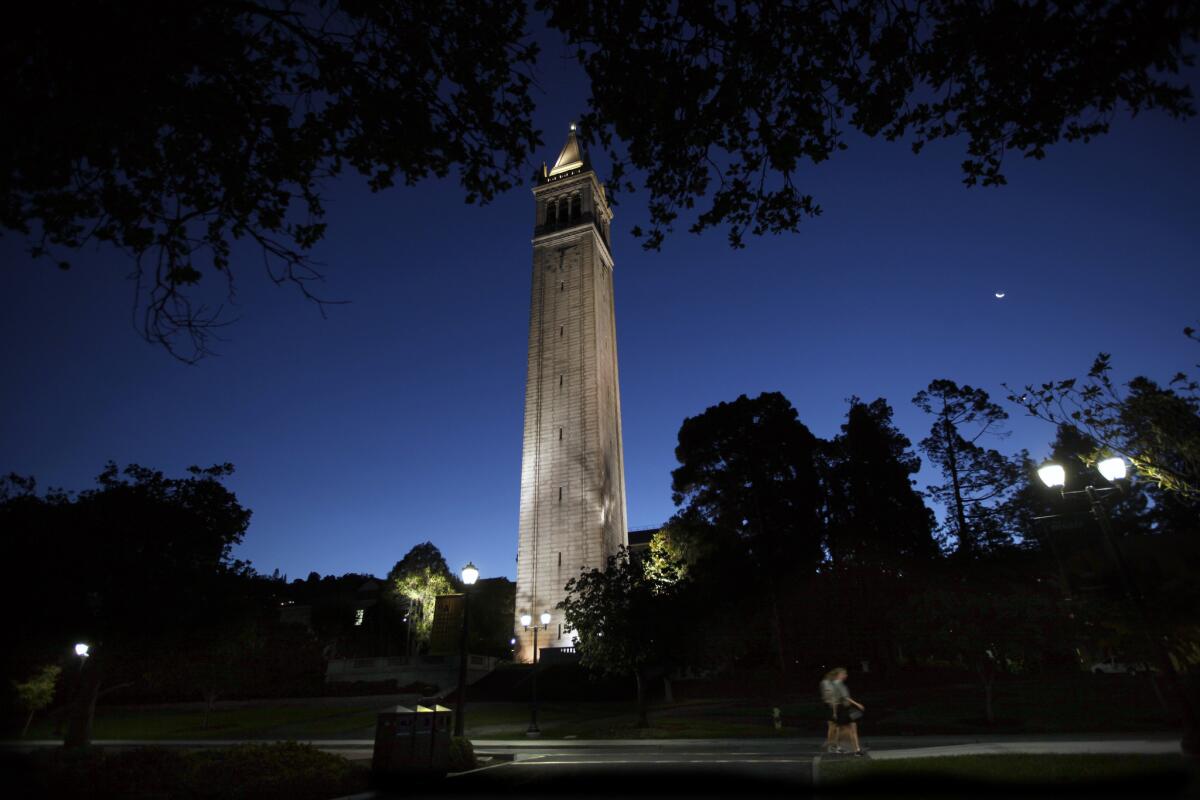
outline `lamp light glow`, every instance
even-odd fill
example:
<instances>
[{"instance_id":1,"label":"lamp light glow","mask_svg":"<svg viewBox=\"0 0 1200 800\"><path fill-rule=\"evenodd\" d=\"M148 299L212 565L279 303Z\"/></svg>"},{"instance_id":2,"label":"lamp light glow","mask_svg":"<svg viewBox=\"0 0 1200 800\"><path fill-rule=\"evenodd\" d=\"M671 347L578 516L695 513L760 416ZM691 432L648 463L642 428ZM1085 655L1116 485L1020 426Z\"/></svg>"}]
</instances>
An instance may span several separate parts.
<instances>
[{"instance_id":1,"label":"lamp light glow","mask_svg":"<svg viewBox=\"0 0 1200 800\"><path fill-rule=\"evenodd\" d=\"M527 628L531 625L532 621L531 615L527 614L523 614L520 618L521 625Z\"/></svg>"},{"instance_id":2,"label":"lamp light glow","mask_svg":"<svg viewBox=\"0 0 1200 800\"><path fill-rule=\"evenodd\" d=\"M462 570L461 575L463 583L468 586L475 584L479 576L479 571L470 561Z\"/></svg>"},{"instance_id":3,"label":"lamp light glow","mask_svg":"<svg viewBox=\"0 0 1200 800\"><path fill-rule=\"evenodd\" d=\"M1098 463L1097 468L1101 475L1108 481L1113 482L1124 479L1127 474L1127 466L1123 458L1117 457L1112 457L1103 460Z\"/></svg>"},{"instance_id":4,"label":"lamp light glow","mask_svg":"<svg viewBox=\"0 0 1200 800\"><path fill-rule=\"evenodd\" d=\"M83 643L77 643L74 647L74 651L77 656L86 658L89 654L90 645Z\"/></svg>"},{"instance_id":5,"label":"lamp light glow","mask_svg":"<svg viewBox=\"0 0 1200 800\"><path fill-rule=\"evenodd\" d=\"M550 612L546 611L541 614L540 619L542 625L545 626L549 624L551 620Z\"/></svg>"},{"instance_id":6,"label":"lamp light glow","mask_svg":"<svg viewBox=\"0 0 1200 800\"><path fill-rule=\"evenodd\" d=\"M1065 486L1065 469L1060 465L1052 463L1047 463L1038 468L1038 473L1039 477L1046 486L1050 488L1056 488Z\"/></svg>"}]
</instances>

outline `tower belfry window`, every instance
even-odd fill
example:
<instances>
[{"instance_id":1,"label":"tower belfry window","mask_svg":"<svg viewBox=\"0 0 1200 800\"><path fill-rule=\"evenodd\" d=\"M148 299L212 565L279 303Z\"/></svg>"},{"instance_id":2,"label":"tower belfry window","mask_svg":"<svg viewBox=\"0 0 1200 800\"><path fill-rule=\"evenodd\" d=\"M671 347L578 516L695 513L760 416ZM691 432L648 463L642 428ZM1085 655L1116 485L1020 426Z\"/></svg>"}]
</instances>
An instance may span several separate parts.
<instances>
[{"instance_id":1,"label":"tower belfry window","mask_svg":"<svg viewBox=\"0 0 1200 800\"><path fill-rule=\"evenodd\" d=\"M557 207L555 202L552 201L547 203L546 208L546 220L545 224L548 226L552 226L556 224L556 209Z\"/></svg>"},{"instance_id":2,"label":"tower belfry window","mask_svg":"<svg viewBox=\"0 0 1200 800\"><path fill-rule=\"evenodd\" d=\"M581 199L580 195L575 195L571 201L571 220L578 220L581 215Z\"/></svg>"}]
</instances>

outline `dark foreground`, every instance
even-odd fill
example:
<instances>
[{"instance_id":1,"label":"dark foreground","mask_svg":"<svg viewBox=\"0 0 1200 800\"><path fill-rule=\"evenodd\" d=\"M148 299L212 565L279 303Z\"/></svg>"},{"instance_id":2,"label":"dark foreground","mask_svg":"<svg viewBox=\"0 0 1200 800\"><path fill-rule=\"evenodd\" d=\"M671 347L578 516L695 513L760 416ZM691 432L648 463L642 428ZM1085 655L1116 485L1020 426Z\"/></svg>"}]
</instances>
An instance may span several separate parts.
<instances>
[{"instance_id":1,"label":"dark foreground","mask_svg":"<svg viewBox=\"0 0 1200 800\"><path fill-rule=\"evenodd\" d=\"M624 766L617 768L586 765L560 765L554 768L523 769L519 766L497 768L448 780L435 786L405 787L379 792L378 798L456 797L467 798L520 797L606 797L634 800L667 797L892 797L901 796L1050 798L1055 797L1100 797L1159 798L1200 796L1193 781L1184 773L1150 775L1119 780L1085 781L1070 784L1029 782L1002 785L978 781L929 778L878 778L832 785L814 785L803 770L783 767L731 768L727 766Z\"/></svg>"},{"instance_id":2,"label":"dark foreground","mask_svg":"<svg viewBox=\"0 0 1200 800\"><path fill-rule=\"evenodd\" d=\"M416 790L410 785L393 787L380 797L610 797L622 799L672 797L920 796L1055 797L1198 797L1196 771L1178 756L996 756L865 762L857 759L736 749L723 753L678 751L641 753L632 750L602 753L558 753L498 763ZM971 763L980 779L945 773L951 763L955 769ZM1051 760L1057 765L1058 778L1028 779L1031 764L1048 767L1032 773L1054 776Z\"/></svg>"},{"instance_id":3,"label":"dark foreground","mask_svg":"<svg viewBox=\"0 0 1200 800\"><path fill-rule=\"evenodd\" d=\"M1 785L9 797L122 798L126 800L157 798L274 798L292 800L328 800L347 796L379 798L611 797L625 799L671 797L829 797L962 796L1039 798L1044 797L1199 797L1196 766L1173 754L991 755L920 758L863 759L829 756L783 747L783 743L682 743L672 747L620 746L571 748L547 745L519 753L493 754L482 768L439 778L406 777L387 783L372 781L367 762L293 743L198 749L149 748L67 755L62 750L3 754Z\"/></svg>"}]
</instances>

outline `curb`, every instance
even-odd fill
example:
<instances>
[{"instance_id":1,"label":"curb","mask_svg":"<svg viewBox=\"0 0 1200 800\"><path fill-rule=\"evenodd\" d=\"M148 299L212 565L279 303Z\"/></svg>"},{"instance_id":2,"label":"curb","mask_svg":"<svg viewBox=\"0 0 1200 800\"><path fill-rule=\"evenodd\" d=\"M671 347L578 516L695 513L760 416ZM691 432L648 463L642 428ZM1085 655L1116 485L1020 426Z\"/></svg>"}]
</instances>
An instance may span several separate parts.
<instances>
[{"instance_id":1,"label":"curb","mask_svg":"<svg viewBox=\"0 0 1200 800\"><path fill-rule=\"evenodd\" d=\"M973 755L992 755L1015 754L1038 755L1094 754L1109 755L1123 754L1138 755L1177 754L1182 752L1177 741L1128 740L1101 742L1054 742L977 743L916 748L871 751L872 760L885 760Z\"/></svg>"}]
</instances>

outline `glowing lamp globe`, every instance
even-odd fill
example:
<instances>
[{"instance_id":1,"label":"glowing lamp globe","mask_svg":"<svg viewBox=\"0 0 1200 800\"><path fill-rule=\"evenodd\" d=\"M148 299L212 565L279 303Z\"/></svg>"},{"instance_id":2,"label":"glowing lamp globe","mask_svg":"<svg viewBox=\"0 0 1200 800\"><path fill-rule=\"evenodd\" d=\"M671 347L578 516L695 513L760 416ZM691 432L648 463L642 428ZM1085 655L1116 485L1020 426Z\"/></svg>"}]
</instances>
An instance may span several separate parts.
<instances>
[{"instance_id":1,"label":"glowing lamp globe","mask_svg":"<svg viewBox=\"0 0 1200 800\"><path fill-rule=\"evenodd\" d=\"M1127 473L1127 469L1125 461L1119 457L1113 457L1099 461L1097 468L1101 475L1108 481L1113 482L1124 479Z\"/></svg>"},{"instance_id":2,"label":"glowing lamp globe","mask_svg":"<svg viewBox=\"0 0 1200 800\"><path fill-rule=\"evenodd\" d=\"M1039 477L1046 486L1050 488L1065 487L1065 470L1061 465L1050 463L1042 465L1038 470Z\"/></svg>"},{"instance_id":3,"label":"glowing lamp globe","mask_svg":"<svg viewBox=\"0 0 1200 800\"><path fill-rule=\"evenodd\" d=\"M548 625L551 619L551 614L547 611L541 614L540 619L542 625L544 626Z\"/></svg>"},{"instance_id":4,"label":"glowing lamp globe","mask_svg":"<svg viewBox=\"0 0 1200 800\"><path fill-rule=\"evenodd\" d=\"M479 571L470 561L462 570L461 575L463 583L468 586L475 584L479 576Z\"/></svg>"},{"instance_id":5,"label":"glowing lamp globe","mask_svg":"<svg viewBox=\"0 0 1200 800\"><path fill-rule=\"evenodd\" d=\"M531 625L532 621L531 615L527 614L523 614L520 618L521 625L527 628Z\"/></svg>"},{"instance_id":6,"label":"glowing lamp globe","mask_svg":"<svg viewBox=\"0 0 1200 800\"><path fill-rule=\"evenodd\" d=\"M79 643L74 646L74 651L77 656L83 657L87 657L89 653L90 648L88 644L84 643Z\"/></svg>"}]
</instances>

